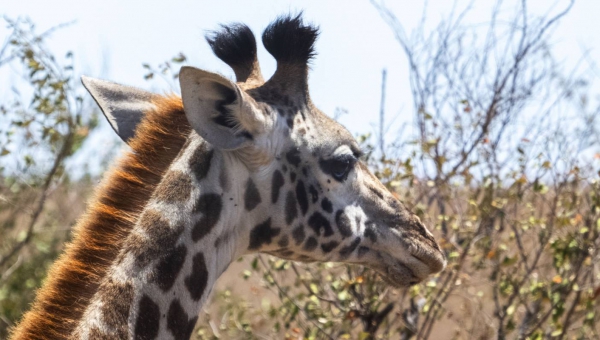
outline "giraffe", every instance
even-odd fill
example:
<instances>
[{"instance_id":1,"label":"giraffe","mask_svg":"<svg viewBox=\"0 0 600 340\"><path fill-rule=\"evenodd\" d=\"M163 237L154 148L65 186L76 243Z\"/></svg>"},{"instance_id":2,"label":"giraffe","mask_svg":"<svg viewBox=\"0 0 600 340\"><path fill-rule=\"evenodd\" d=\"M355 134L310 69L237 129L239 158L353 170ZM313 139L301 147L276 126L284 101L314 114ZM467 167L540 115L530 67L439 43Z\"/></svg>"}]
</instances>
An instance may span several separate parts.
<instances>
[{"instance_id":1,"label":"giraffe","mask_svg":"<svg viewBox=\"0 0 600 340\"><path fill-rule=\"evenodd\" d=\"M206 38L216 56L233 68L236 82L217 74L187 66L180 70L181 99L150 94L141 90L90 78L83 78L84 84L101 108L115 131L132 149L109 176L86 217L78 227L75 239L52 270L33 307L13 333L13 338L156 339L188 339L216 280L234 260L246 254L259 252L301 262L328 261L360 264L374 269L392 286L414 285L445 267L445 257L432 235L415 215L388 191L360 160L361 152L356 141L346 129L317 109L310 98L308 86L308 64L313 57L318 28L304 23L301 15L279 17L266 28L262 36L263 45L277 61L276 71L268 81L263 79L257 57L256 41L251 30L243 24L226 25ZM107 230L90 230L99 225Z\"/></svg>"}]
</instances>

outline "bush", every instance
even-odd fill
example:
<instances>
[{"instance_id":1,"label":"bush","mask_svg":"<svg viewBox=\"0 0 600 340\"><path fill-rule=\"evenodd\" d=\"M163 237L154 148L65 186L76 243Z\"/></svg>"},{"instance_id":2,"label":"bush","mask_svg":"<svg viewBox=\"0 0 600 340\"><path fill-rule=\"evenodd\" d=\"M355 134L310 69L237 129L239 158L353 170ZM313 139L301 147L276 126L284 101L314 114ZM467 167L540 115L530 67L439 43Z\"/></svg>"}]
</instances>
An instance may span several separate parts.
<instances>
[{"instance_id":1,"label":"bush","mask_svg":"<svg viewBox=\"0 0 600 340\"><path fill-rule=\"evenodd\" d=\"M490 339L598 338L599 255L600 237L600 146L598 138L598 104L590 97L593 76L577 68L566 69L552 57L552 33L571 6L556 14L538 18L528 13L525 1L511 12L498 1L486 26L468 26L462 21L471 8L450 15L430 31L424 23L409 38L393 13L378 1L371 1L394 32L407 57L413 98L415 134L401 134L386 145L384 135L358 137L366 151L365 161L393 194L408 204L434 232L449 259L445 271L410 289L393 289L370 270L356 266L331 263L304 265L260 254L235 262L216 288L210 305L201 314L194 337L198 339L242 338L331 339ZM1 107L6 124L0 124L4 159L18 157L3 164L17 164L26 176L16 176L9 166L2 169L0 189L0 233L6 235L0 246L0 338L26 308L43 279L48 266L60 251L70 226L84 207L76 198L88 194L92 185L89 178L72 182L64 170L65 160L72 157L95 124L95 116L84 117L82 100L76 96L69 66L61 66L42 45L45 34L36 35L29 22L9 20L14 35L0 60L24 64L33 93L33 105L15 104ZM146 65L149 81L156 74L177 75L172 66L186 59L182 54L156 68ZM247 285L228 284L226 280L238 282L240 275ZM27 150L15 156L16 149ZM42 156L48 159L39 165Z\"/></svg>"},{"instance_id":2,"label":"bush","mask_svg":"<svg viewBox=\"0 0 600 340\"><path fill-rule=\"evenodd\" d=\"M32 23L24 19L13 20L4 18L10 32L4 45L0 47L0 68L10 67L23 72L22 92L15 92L13 97L0 106L0 223L0 273L0 338L6 338L8 326L12 325L27 309L43 279L49 266L62 250L62 245L68 236L69 227L83 210L80 198L76 194L83 196L89 193L89 181L82 180L78 183L70 183L66 165L69 160L80 151L82 144L97 124L97 112L78 95L77 86L79 80L73 78L73 56L70 52L60 60L47 49L43 41L60 26L38 35Z\"/></svg>"},{"instance_id":3,"label":"bush","mask_svg":"<svg viewBox=\"0 0 600 340\"><path fill-rule=\"evenodd\" d=\"M391 289L369 270L359 267L335 264L302 265L262 255L255 256L243 277L261 276L263 286L275 293L276 298L264 301L260 309L251 307L227 290L216 294L215 302L224 307L218 316L207 316L197 333L200 339L229 338L385 339L389 338L448 339L487 339L598 338L596 299L600 293L597 271L599 262L600 202L598 123L598 108L589 102L588 93L591 80L577 69L567 72L554 60L549 46L553 28L571 7L553 16L531 17L525 7L518 7L512 15L499 2L491 15L488 27L475 28L461 22L470 9L449 17L427 34L425 23L409 38L392 12L379 2L371 1L394 32L408 58L415 113L415 134L407 138L399 137L384 149L372 147L370 135L361 137L370 167L397 197L412 204L413 208L435 233L447 255L448 265L445 271L421 284L406 290Z\"/></svg>"}]
</instances>

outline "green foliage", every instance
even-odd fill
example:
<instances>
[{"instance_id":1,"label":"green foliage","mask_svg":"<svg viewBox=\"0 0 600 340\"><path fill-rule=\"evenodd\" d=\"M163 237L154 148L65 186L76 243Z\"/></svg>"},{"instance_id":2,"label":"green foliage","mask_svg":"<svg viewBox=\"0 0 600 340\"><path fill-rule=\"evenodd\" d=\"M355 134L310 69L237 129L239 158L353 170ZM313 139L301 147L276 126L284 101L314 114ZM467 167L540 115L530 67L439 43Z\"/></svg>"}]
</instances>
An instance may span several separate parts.
<instances>
[{"instance_id":1,"label":"green foliage","mask_svg":"<svg viewBox=\"0 0 600 340\"><path fill-rule=\"evenodd\" d=\"M181 52L173 57L172 57L170 61L166 61L156 66L153 66L147 63L143 63L142 66L146 71L146 73L143 78L148 81L154 80L156 75L170 86L172 90L178 89L179 85L177 81L179 76L179 70L180 66L186 62L188 58Z\"/></svg>"},{"instance_id":2,"label":"green foliage","mask_svg":"<svg viewBox=\"0 0 600 340\"><path fill-rule=\"evenodd\" d=\"M3 236L0 245L0 338L6 338L8 328L21 316L33 299L35 290L41 285L49 266L59 254L66 239L68 228L75 216L57 201L63 199L67 202L74 200L62 190L68 181L68 175L65 170L67 161L79 151L92 130L98 125L95 110L84 110L84 100L76 92L73 65L73 55L70 51L60 60L46 48L44 41L56 28L37 35L33 23L23 19L13 20L5 18L5 22L11 32L4 46L0 46L0 67L13 69L22 74L22 89L25 94L14 92L13 98L3 98L4 104L0 104L0 232ZM72 193L86 193L77 186L71 186ZM72 202L70 207L81 206Z\"/></svg>"},{"instance_id":3,"label":"green foliage","mask_svg":"<svg viewBox=\"0 0 600 340\"><path fill-rule=\"evenodd\" d=\"M522 8L515 17L504 18L507 27L491 26L484 42L457 18L450 18L426 36L422 28L408 41L394 15L379 3L372 1L407 53L413 90L415 133L402 135L382 150L374 148L370 134L359 136L368 166L389 190L413 210L434 233L449 260L446 270L409 289L394 289L371 270L358 266L329 263L301 264L263 255L249 257L234 265L242 270L224 274L233 275L235 284L216 286L209 309L201 313L193 338L201 339L528 339L597 338L600 253L600 149L597 140L599 110L589 103L590 89L583 74L561 70L548 50L549 30L561 17L530 18ZM84 119L81 100L73 90L69 54L63 67L43 47L44 34L35 36L30 23L7 21L15 28L8 59L0 53L0 68L4 59L18 61L34 94L29 106L18 100L0 107L5 124L0 124L2 171L0 189L0 234L7 235L1 243L0 314L0 339L25 309L67 237L68 228L83 209L81 197L91 190L90 182L65 182L64 161L77 152L96 123L95 116ZM159 75L169 83L177 78L176 66L187 59L182 54L156 67L144 64L149 81ZM47 157L54 166L50 167L38 163ZM492 22L499 22L499 12L492 13ZM23 245L12 254L14 244Z\"/></svg>"}]
</instances>

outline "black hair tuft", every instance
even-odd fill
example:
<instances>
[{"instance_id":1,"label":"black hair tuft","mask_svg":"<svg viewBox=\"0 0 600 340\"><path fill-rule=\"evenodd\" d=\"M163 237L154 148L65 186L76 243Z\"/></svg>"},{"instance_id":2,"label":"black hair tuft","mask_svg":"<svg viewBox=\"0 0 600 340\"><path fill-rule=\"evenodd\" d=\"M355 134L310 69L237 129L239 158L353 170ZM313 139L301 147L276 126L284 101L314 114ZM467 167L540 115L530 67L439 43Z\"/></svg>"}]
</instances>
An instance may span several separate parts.
<instances>
[{"instance_id":1,"label":"black hair tuft","mask_svg":"<svg viewBox=\"0 0 600 340\"><path fill-rule=\"evenodd\" d=\"M263 43L268 52L279 62L292 63L299 63L306 64L309 60L315 56L314 45L319 33L318 27L304 24L302 18L302 12L294 17L290 15L279 17L267 27L263 33L262 38Z\"/></svg>"},{"instance_id":2,"label":"black hair tuft","mask_svg":"<svg viewBox=\"0 0 600 340\"><path fill-rule=\"evenodd\" d=\"M257 58L257 49L255 37L252 31L247 25L238 23L227 25L222 25L220 30L209 32L205 37L211 48L217 57L230 66L247 65L253 63Z\"/></svg>"}]
</instances>

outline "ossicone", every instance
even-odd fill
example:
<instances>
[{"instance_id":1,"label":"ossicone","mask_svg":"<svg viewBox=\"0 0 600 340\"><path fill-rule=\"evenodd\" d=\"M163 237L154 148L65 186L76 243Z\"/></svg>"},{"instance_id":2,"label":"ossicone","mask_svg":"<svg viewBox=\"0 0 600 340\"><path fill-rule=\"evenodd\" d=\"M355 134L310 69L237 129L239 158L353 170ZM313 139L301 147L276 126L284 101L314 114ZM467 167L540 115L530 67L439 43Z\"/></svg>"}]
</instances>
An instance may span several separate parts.
<instances>
[{"instance_id":1,"label":"ossicone","mask_svg":"<svg viewBox=\"0 0 600 340\"><path fill-rule=\"evenodd\" d=\"M285 90L287 88L293 91L303 91L308 96L307 80L308 74L308 64L312 58L316 55L314 45L319 34L318 27L304 23L301 13L294 16L288 15L279 17L267 27L263 33L262 38L263 43L268 52L277 60L277 68L275 73L268 83L274 83Z\"/></svg>"},{"instance_id":2,"label":"ossicone","mask_svg":"<svg viewBox=\"0 0 600 340\"><path fill-rule=\"evenodd\" d=\"M234 70L236 77L236 81L251 84L258 87L264 83L257 57L257 49L255 36L251 30L247 25L239 23L234 23L229 25L221 25L220 29L208 33L205 37L211 48L217 57L227 64Z\"/></svg>"},{"instance_id":3,"label":"ossicone","mask_svg":"<svg viewBox=\"0 0 600 340\"><path fill-rule=\"evenodd\" d=\"M279 17L267 27L263 33L262 38L263 43L268 52L280 63L300 64L307 65L310 60L317 54L314 50L314 45L319 33L318 27L310 25L304 24L301 12L295 16L288 15Z\"/></svg>"}]
</instances>

